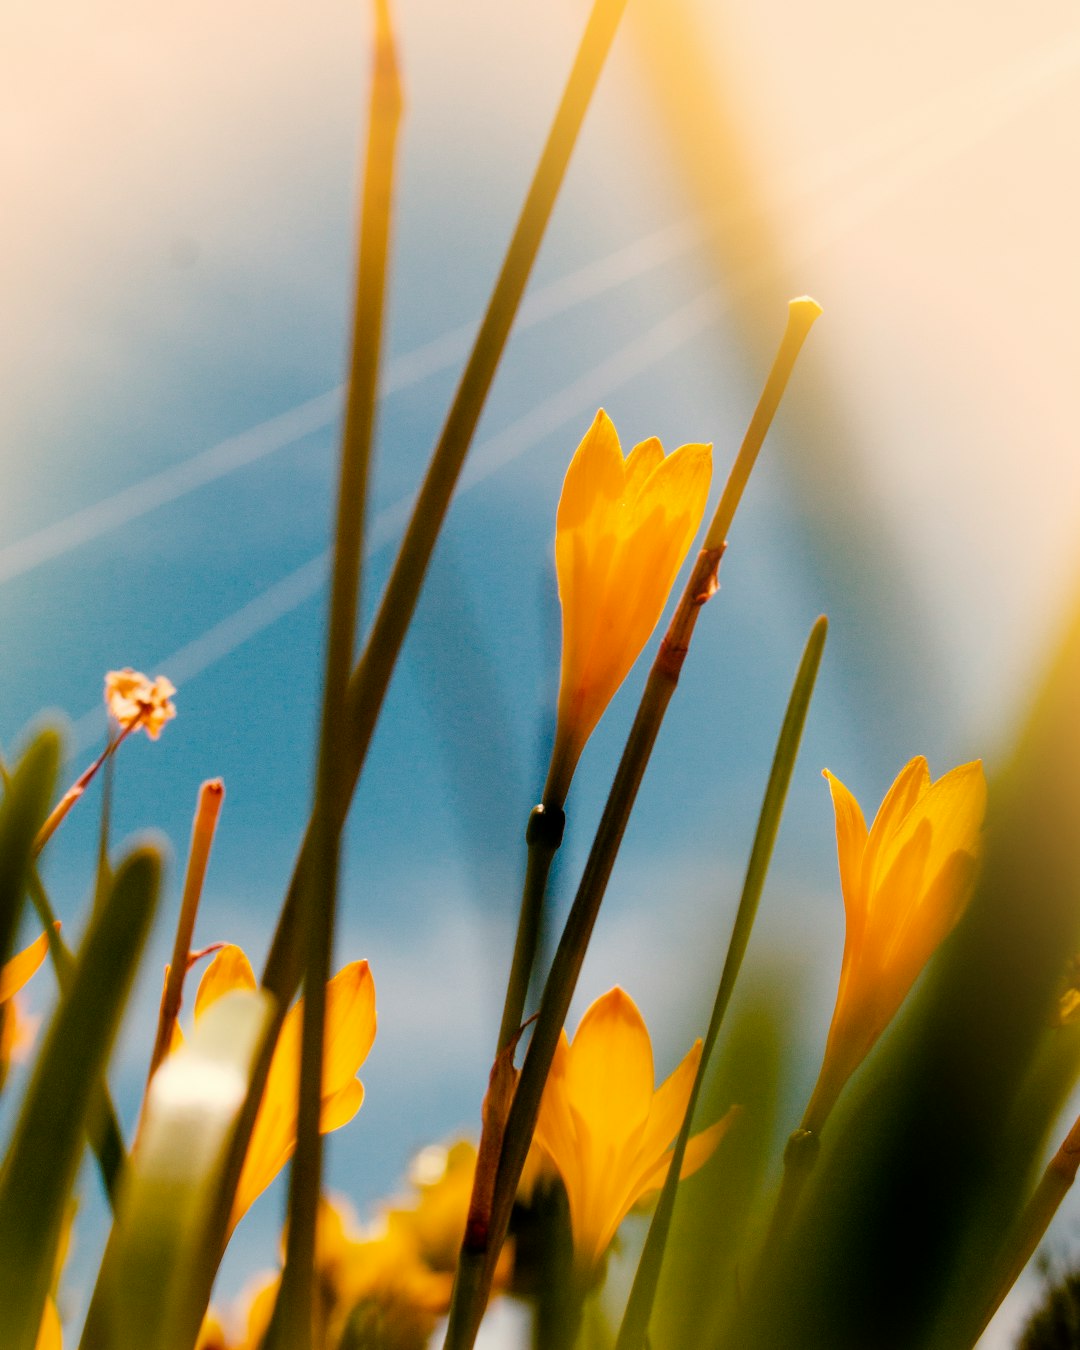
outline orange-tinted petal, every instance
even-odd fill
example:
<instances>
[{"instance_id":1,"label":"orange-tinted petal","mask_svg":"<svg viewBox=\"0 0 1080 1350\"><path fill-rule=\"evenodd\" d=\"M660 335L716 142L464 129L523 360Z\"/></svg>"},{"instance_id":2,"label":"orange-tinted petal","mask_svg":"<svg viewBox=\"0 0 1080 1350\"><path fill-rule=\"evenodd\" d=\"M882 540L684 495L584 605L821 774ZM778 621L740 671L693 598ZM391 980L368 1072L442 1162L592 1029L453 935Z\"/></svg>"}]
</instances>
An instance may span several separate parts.
<instances>
[{"instance_id":1,"label":"orange-tinted petal","mask_svg":"<svg viewBox=\"0 0 1080 1350\"><path fill-rule=\"evenodd\" d=\"M660 1154L673 1141L682 1124L702 1054L702 1041L698 1039L676 1069L661 1085L654 1094L645 1130L641 1142L642 1154Z\"/></svg>"},{"instance_id":2,"label":"orange-tinted petal","mask_svg":"<svg viewBox=\"0 0 1080 1350\"><path fill-rule=\"evenodd\" d=\"M363 1085L358 1079L353 1078L337 1091L323 1098L320 1115L320 1133L327 1133L342 1127L354 1118L363 1103L365 1093Z\"/></svg>"},{"instance_id":3,"label":"orange-tinted petal","mask_svg":"<svg viewBox=\"0 0 1080 1350\"><path fill-rule=\"evenodd\" d=\"M624 502L627 509L633 511L643 489L651 474L664 461L664 453L661 441L655 436L638 443L627 457L625 467Z\"/></svg>"},{"instance_id":4,"label":"orange-tinted petal","mask_svg":"<svg viewBox=\"0 0 1080 1350\"><path fill-rule=\"evenodd\" d=\"M358 961L345 966L328 982L326 994L326 1025L322 1089L324 1096L336 1093L351 1082L370 1051L376 1032L375 989L367 961Z\"/></svg>"},{"instance_id":5,"label":"orange-tinted petal","mask_svg":"<svg viewBox=\"0 0 1080 1350\"><path fill-rule=\"evenodd\" d=\"M205 971L200 981L196 996L194 1014L196 1020L215 1002L225 994L237 990L255 990L257 983L250 962L241 948L229 943L219 951Z\"/></svg>"},{"instance_id":6,"label":"orange-tinted petal","mask_svg":"<svg viewBox=\"0 0 1080 1350\"><path fill-rule=\"evenodd\" d=\"M688 1139L679 1178L684 1179L695 1172L708 1161L727 1132L741 1114L741 1107L734 1106L716 1123ZM656 1164L638 1179L635 1200L661 1188L664 1184L674 1151L669 1148Z\"/></svg>"},{"instance_id":7,"label":"orange-tinted petal","mask_svg":"<svg viewBox=\"0 0 1080 1350\"><path fill-rule=\"evenodd\" d=\"M48 951L48 935L44 933L26 948L14 956L0 968L0 1003L6 1002L21 990L42 964Z\"/></svg>"},{"instance_id":8,"label":"orange-tinted petal","mask_svg":"<svg viewBox=\"0 0 1080 1350\"><path fill-rule=\"evenodd\" d=\"M622 502L625 483L625 464L616 430L609 416L600 408L573 456L565 477L557 512L556 525L557 537L566 532L584 528L592 529L598 516L614 511Z\"/></svg>"},{"instance_id":9,"label":"orange-tinted petal","mask_svg":"<svg viewBox=\"0 0 1080 1350\"><path fill-rule=\"evenodd\" d=\"M901 824L930 785L929 770L925 756L915 756L900 772L889 789L878 810L866 841L863 863L864 884L869 892L880 883L890 864L887 857L883 859L882 852L888 853L888 846L894 839Z\"/></svg>"},{"instance_id":10,"label":"orange-tinted petal","mask_svg":"<svg viewBox=\"0 0 1080 1350\"><path fill-rule=\"evenodd\" d=\"M848 935L852 935L853 924L860 929L865 916L866 901L862 881L862 862L868 835L865 819L857 801L844 784L827 769L822 772L829 786L834 812L841 889L845 906Z\"/></svg>"},{"instance_id":11,"label":"orange-tinted petal","mask_svg":"<svg viewBox=\"0 0 1080 1350\"><path fill-rule=\"evenodd\" d=\"M618 986L596 1000L585 1013L570 1046L566 1071L566 1091L570 1100L589 1124L589 1128L608 1140L634 1136L644 1128L652 1100L654 1082L652 1048L648 1030L634 1001Z\"/></svg>"},{"instance_id":12,"label":"orange-tinted petal","mask_svg":"<svg viewBox=\"0 0 1080 1350\"><path fill-rule=\"evenodd\" d=\"M62 1350L62 1326L56 1306L51 1297L46 1299L43 1311L43 1315L35 1345L35 1350Z\"/></svg>"}]
</instances>

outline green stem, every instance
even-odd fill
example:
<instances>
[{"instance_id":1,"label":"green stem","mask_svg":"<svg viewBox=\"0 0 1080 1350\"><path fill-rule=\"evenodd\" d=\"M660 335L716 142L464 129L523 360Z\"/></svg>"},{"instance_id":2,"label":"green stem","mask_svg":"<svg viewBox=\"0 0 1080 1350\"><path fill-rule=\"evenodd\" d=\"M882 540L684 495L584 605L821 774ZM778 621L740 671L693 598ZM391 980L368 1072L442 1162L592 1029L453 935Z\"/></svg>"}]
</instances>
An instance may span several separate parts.
<instances>
[{"instance_id":1,"label":"green stem","mask_svg":"<svg viewBox=\"0 0 1080 1350\"><path fill-rule=\"evenodd\" d=\"M637 1350L644 1346L671 1224L678 1184L695 1111L708 1067L747 948L769 866L824 647L828 624L822 615L811 629L785 712L759 817L736 917L698 1068L665 1180L647 1236L614 1350Z\"/></svg>"},{"instance_id":2,"label":"green stem","mask_svg":"<svg viewBox=\"0 0 1080 1350\"><path fill-rule=\"evenodd\" d=\"M336 829L344 822L437 538L541 243L580 128L626 0L595 0L594 10L470 356L436 446L369 637L348 685L347 714L340 729L347 766L339 796L329 803ZM302 975L301 888L313 861L313 821L306 832L287 890L263 974L263 986L277 998L276 1022L278 1028ZM217 1230L224 1234L231 1203L269 1068L270 1050L260 1058L240 1121L218 1203ZM203 1274L207 1299L221 1253L210 1251Z\"/></svg>"},{"instance_id":3,"label":"green stem","mask_svg":"<svg viewBox=\"0 0 1080 1350\"><path fill-rule=\"evenodd\" d=\"M126 1159L126 1152L116 1112L107 1084L103 1078L98 1091L98 1099L88 1114L87 1135L98 1162L103 1185L111 1208L115 1209L119 1181ZM36 867L32 865L28 880L28 893L42 927L48 938L49 955L61 994L67 992L74 969L74 957L60 933L60 925ZM0 757L0 778L6 790L10 788L10 774L5 762Z\"/></svg>"},{"instance_id":4,"label":"green stem","mask_svg":"<svg viewBox=\"0 0 1080 1350\"><path fill-rule=\"evenodd\" d=\"M199 792L172 955L163 993L154 1045L147 1078L147 1086L169 1049L180 1009L196 919L217 822L224 796L224 786L220 778L203 782Z\"/></svg>"},{"instance_id":5,"label":"green stem","mask_svg":"<svg viewBox=\"0 0 1080 1350\"><path fill-rule=\"evenodd\" d=\"M498 1253L505 1238L514 1196L531 1140L542 1092L597 914L642 777L667 707L674 692L681 660L663 659L671 634L670 629L650 676L617 771L580 884L546 982L537 1020L508 1119L489 1222L479 1227L462 1247L444 1350L471 1350L483 1314ZM692 583L704 573L712 579L688 605L687 595L699 593L688 586L671 627L681 620L683 655L699 607L714 589L719 555L702 552L691 579Z\"/></svg>"},{"instance_id":6,"label":"green stem","mask_svg":"<svg viewBox=\"0 0 1080 1350\"><path fill-rule=\"evenodd\" d=\"M349 685L347 725L349 777L335 808L344 817L356 785L438 536L545 232L578 134L627 0L594 0L593 10L476 339L434 451L374 623ZM291 885L267 961L263 984L280 997L292 994L296 986L297 887Z\"/></svg>"},{"instance_id":7,"label":"green stem","mask_svg":"<svg viewBox=\"0 0 1080 1350\"><path fill-rule=\"evenodd\" d=\"M115 1107L105 1078L99 1083L87 1120L87 1136L98 1163L101 1178L111 1209L115 1210L121 1176L127 1161L127 1154ZM60 933L60 925L38 872L35 867L30 873L29 895L43 929L48 936L49 954L61 996L68 992L75 967L75 957Z\"/></svg>"},{"instance_id":8,"label":"green stem","mask_svg":"<svg viewBox=\"0 0 1080 1350\"><path fill-rule=\"evenodd\" d=\"M788 1234L803 1191L816 1163L820 1148L820 1136L817 1132L800 1126L789 1137L785 1148L781 1184L759 1260L758 1272L767 1272L774 1268Z\"/></svg>"},{"instance_id":9,"label":"green stem","mask_svg":"<svg viewBox=\"0 0 1080 1350\"><path fill-rule=\"evenodd\" d=\"M1074 1183L1080 1163L1080 1119L1078 1119L1046 1168L1036 1189L1012 1231L997 1265L988 1299L977 1334L970 1343L977 1343L1037 1248L1062 1202Z\"/></svg>"},{"instance_id":10,"label":"green stem","mask_svg":"<svg viewBox=\"0 0 1080 1350\"><path fill-rule=\"evenodd\" d=\"M343 816L332 806L348 792L349 761L341 731L355 649L367 493L372 452L384 318L396 145L402 110L401 86L387 0L376 0L372 81L347 403L342 438L321 725L313 812L313 858L303 895L305 922L304 996L296 1148L290 1173L289 1216L282 1283L267 1344L269 1350L307 1350L313 1344L316 1229L322 1170L321 1122L326 996L332 960Z\"/></svg>"},{"instance_id":11,"label":"green stem","mask_svg":"<svg viewBox=\"0 0 1080 1350\"><path fill-rule=\"evenodd\" d=\"M777 410L803 344L812 326L822 312L821 307L811 297L803 296L790 301L786 328L763 390L726 483L722 497L709 528L704 547L720 548L726 540L734 516L766 435Z\"/></svg>"},{"instance_id":12,"label":"green stem","mask_svg":"<svg viewBox=\"0 0 1080 1350\"><path fill-rule=\"evenodd\" d=\"M528 852L517 934L500 1028L497 1050L503 1051L517 1036L522 1023L526 998L533 973L540 936L548 877L556 853L561 844L565 825L565 816L560 806L541 802L530 814L526 835Z\"/></svg>"},{"instance_id":13,"label":"green stem","mask_svg":"<svg viewBox=\"0 0 1080 1350\"><path fill-rule=\"evenodd\" d=\"M674 693L700 611L717 590L717 574L729 528L756 456L806 335L821 309L812 300L791 301L785 332L753 418L701 550L656 657L615 776L580 883L547 979L535 1026L506 1126L489 1221L468 1226L460 1257L444 1350L471 1350L485 1308L498 1257L506 1234L517 1186L531 1142L543 1090L593 928L634 802L668 705Z\"/></svg>"}]
</instances>

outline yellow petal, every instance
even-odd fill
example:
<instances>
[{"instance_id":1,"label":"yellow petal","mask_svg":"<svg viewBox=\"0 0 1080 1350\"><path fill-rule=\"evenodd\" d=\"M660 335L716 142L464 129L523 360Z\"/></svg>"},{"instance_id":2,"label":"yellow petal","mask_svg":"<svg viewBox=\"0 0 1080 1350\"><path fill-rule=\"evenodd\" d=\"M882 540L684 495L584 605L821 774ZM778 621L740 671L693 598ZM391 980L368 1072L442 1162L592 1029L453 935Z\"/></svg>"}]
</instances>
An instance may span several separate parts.
<instances>
[{"instance_id":1,"label":"yellow petal","mask_svg":"<svg viewBox=\"0 0 1080 1350\"><path fill-rule=\"evenodd\" d=\"M25 949L14 956L0 968L0 1003L6 1002L21 990L42 964L48 951L48 935L44 933Z\"/></svg>"},{"instance_id":2,"label":"yellow petal","mask_svg":"<svg viewBox=\"0 0 1080 1350\"><path fill-rule=\"evenodd\" d=\"M603 515L618 508L623 498L625 482L625 464L615 427L604 410L600 409L577 449L566 474L557 512L556 535L582 528L592 529L599 514Z\"/></svg>"},{"instance_id":3,"label":"yellow petal","mask_svg":"<svg viewBox=\"0 0 1080 1350\"><path fill-rule=\"evenodd\" d=\"M211 1309L205 1314L194 1350L227 1350L227 1342L221 1322Z\"/></svg>"},{"instance_id":4,"label":"yellow petal","mask_svg":"<svg viewBox=\"0 0 1080 1350\"><path fill-rule=\"evenodd\" d=\"M562 1176L569 1195L580 1194L582 1189L580 1157L575 1125L569 1111L566 1082L569 1043L565 1030L562 1030L545 1086L534 1134L534 1143L545 1152Z\"/></svg>"},{"instance_id":5,"label":"yellow petal","mask_svg":"<svg viewBox=\"0 0 1080 1350\"><path fill-rule=\"evenodd\" d=\"M237 946L230 944L223 947L216 955L200 980L195 1002L194 1015L197 1020L207 1008L225 994L237 990L255 990L257 984L251 965L243 951Z\"/></svg>"},{"instance_id":6,"label":"yellow petal","mask_svg":"<svg viewBox=\"0 0 1080 1350\"><path fill-rule=\"evenodd\" d=\"M56 1306L51 1297L46 1299L43 1311L43 1315L35 1345L35 1350L62 1350L62 1326Z\"/></svg>"},{"instance_id":7,"label":"yellow petal","mask_svg":"<svg viewBox=\"0 0 1080 1350\"><path fill-rule=\"evenodd\" d=\"M280 1276L262 1277L250 1296L247 1324L247 1335L246 1344L247 1350L255 1350L263 1344L270 1324L280 1284Z\"/></svg>"},{"instance_id":8,"label":"yellow petal","mask_svg":"<svg viewBox=\"0 0 1080 1350\"><path fill-rule=\"evenodd\" d=\"M648 1029L634 1001L618 986L596 1000L584 1014L568 1051L566 1074L566 1093L595 1136L607 1143L638 1136L643 1129L652 1103L654 1076L652 1050Z\"/></svg>"},{"instance_id":9,"label":"yellow petal","mask_svg":"<svg viewBox=\"0 0 1080 1350\"><path fill-rule=\"evenodd\" d=\"M624 501L628 509L632 510L646 482L652 473L664 461L664 450L658 437L650 437L636 445L626 460L625 469Z\"/></svg>"},{"instance_id":10,"label":"yellow petal","mask_svg":"<svg viewBox=\"0 0 1080 1350\"><path fill-rule=\"evenodd\" d=\"M925 859L925 879L928 883L938 872L948 856L957 851L976 853L979 847L979 834L986 807L986 784L980 760L956 767L928 787L905 817L881 852L876 871L881 877L886 876L895 858L917 831L929 828L930 840Z\"/></svg>"},{"instance_id":11,"label":"yellow petal","mask_svg":"<svg viewBox=\"0 0 1080 1350\"><path fill-rule=\"evenodd\" d=\"M853 940L860 932L865 919L866 901L862 878L863 855L868 835L864 817L858 803L846 786L826 768L823 772L830 790L834 811L840 881L845 908L848 939Z\"/></svg>"},{"instance_id":12,"label":"yellow petal","mask_svg":"<svg viewBox=\"0 0 1080 1350\"><path fill-rule=\"evenodd\" d=\"M870 830L865 849L863 867L864 883L869 893L881 882L890 864L887 858L882 860L883 847L891 843L904 819L930 786L930 774L925 756L915 756L899 773L882 802Z\"/></svg>"},{"instance_id":13,"label":"yellow petal","mask_svg":"<svg viewBox=\"0 0 1080 1350\"><path fill-rule=\"evenodd\" d=\"M364 1101L364 1086L358 1079L353 1078L339 1090L323 1099L320 1114L320 1133L327 1133L342 1127L354 1118Z\"/></svg>"},{"instance_id":14,"label":"yellow petal","mask_svg":"<svg viewBox=\"0 0 1080 1350\"><path fill-rule=\"evenodd\" d=\"M688 1139L680 1174L680 1180L690 1176L708 1161L725 1135L741 1114L741 1107L733 1106L718 1122ZM640 1198L662 1187L666 1179L674 1151L669 1148L651 1170L642 1175L638 1183L631 1205Z\"/></svg>"},{"instance_id":15,"label":"yellow petal","mask_svg":"<svg viewBox=\"0 0 1080 1350\"><path fill-rule=\"evenodd\" d=\"M647 519L653 520L655 529L663 528L672 534L672 552L678 559L674 569L677 570L700 526L708 495L712 470L712 446L704 443L689 443L680 447L657 463L633 503L631 531L637 528Z\"/></svg>"},{"instance_id":16,"label":"yellow petal","mask_svg":"<svg viewBox=\"0 0 1080 1350\"><path fill-rule=\"evenodd\" d=\"M375 987L367 961L352 962L338 972L327 985L326 998L325 1041L322 1090L324 1096L337 1093L351 1082L370 1051L376 1031Z\"/></svg>"},{"instance_id":17,"label":"yellow petal","mask_svg":"<svg viewBox=\"0 0 1080 1350\"><path fill-rule=\"evenodd\" d=\"M701 1057L702 1041L698 1039L676 1069L655 1092L640 1147L643 1156L657 1156L663 1152L676 1136L682 1124Z\"/></svg>"},{"instance_id":18,"label":"yellow petal","mask_svg":"<svg viewBox=\"0 0 1080 1350\"><path fill-rule=\"evenodd\" d=\"M340 1128L356 1115L364 1099L364 1087L354 1076L372 1046L376 1027L374 983L366 960L347 964L327 985L322 1102L320 1120L320 1132ZM296 1144L297 1108L304 1001L300 1000L286 1014L275 1046L265 1088L246 1155L230 1221L230 1232L257 1197L269 1186L292 1155ZM243 973L246 959L232 968ZM227 968L221 978L230 977ZM207 981L213 965L203 978Z\"/></svg>"},{"instance_id":19,"label":"yellow petal","mask_svg":"<svg viewBox=\"0 0 1080 1350\"><path fill-rule=\"evenodd\" d=\"M624 462L614 427L601 410L575 455L567 474L556 520L556 563L563 620L562 647L556 742L549 785L556 797L564 796L583 746L657 624L678 571L700 523L711 477L711 447L688 444L666 457L656 437L641 442Z\"/></svg>"},{"instance_id":20,"label":"yellow petal","mask_svg":"<svg viewBox=\"0 0 1080 1350\"><path fill-rule=\"evenodd\" d=\"M888 996L896 1009L933 953L953 929L964 911L973 889L978 867L977 859L967 852L958 851L949 857L934 879L898 925L885 952L885 979L888 983Z\"/></svg>"}]
</instances>

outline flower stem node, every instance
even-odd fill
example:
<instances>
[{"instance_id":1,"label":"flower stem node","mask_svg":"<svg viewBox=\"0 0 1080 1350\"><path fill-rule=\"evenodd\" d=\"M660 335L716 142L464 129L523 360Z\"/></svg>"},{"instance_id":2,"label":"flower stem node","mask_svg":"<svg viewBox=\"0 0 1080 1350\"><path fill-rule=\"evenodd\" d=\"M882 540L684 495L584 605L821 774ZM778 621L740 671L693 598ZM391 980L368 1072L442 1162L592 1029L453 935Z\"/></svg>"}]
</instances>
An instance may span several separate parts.
<instances>
[{"instance_id":1,"label":"flower stem node","mask_svg":"<svg viewBox=\"0 0 1080 1350\"><path fill-rule=\"evenodd\" d=\"M525 837L527 845L545 848L552 853L556 852L562 843L565 826L565 812L559 807L540 803L533 808L529 817Z\"/></svg>"},{"instance_id":2,"label":"flower stem node","mask_svg":"<svg viewBox=\"0 0 1080 1350\"><path fill-rule=\"evenodd\" d=\"M791 1134L786 1145L784 1155L784 1165L788 1168L810 1170L816 1161L820 1148L820 1137L815 1131L799 1127Z\"/></svg>"}]
</instances>

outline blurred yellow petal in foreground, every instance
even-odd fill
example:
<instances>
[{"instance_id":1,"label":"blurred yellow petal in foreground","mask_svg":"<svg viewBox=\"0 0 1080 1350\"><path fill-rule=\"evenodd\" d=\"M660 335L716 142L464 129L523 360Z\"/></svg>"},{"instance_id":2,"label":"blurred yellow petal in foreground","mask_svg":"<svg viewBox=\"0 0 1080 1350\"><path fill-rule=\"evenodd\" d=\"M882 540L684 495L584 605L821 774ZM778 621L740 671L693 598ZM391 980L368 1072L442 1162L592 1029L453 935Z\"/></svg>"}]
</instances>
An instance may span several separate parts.
<instances>
[{"instance_id":1,"label":"blurred yellow petal in foreground","mask_svg":"<svg viewBox=\"0 0 1080 1350\"><path fill-rule=\"evenodd\" d=\"M666 457L659 439L648 438L624 458L614 424L601 409L577 450L567 472L557 512L556 561L562 616L562 655L557 727L547 799L561 804L584 745L654 629L702 519L711 480L711 446L688 443Z\"/></svg>"},{"instance_id":2,"label":"blurred yellow petal in foreground","mask_svg":"<svg viewBox=\"0 0 1080 1350\"><path fill-rule=\"evenodd\" d=\"M327 985L321 1128L324 1133L346 1124L357 1114L365 1091L356 1076L373 1043L376 1030L375 989L366 960L347 964ZM273 1180L292 1155L296 1142L296 1106L299 1080L303 999L287 1012L274 1052L268 1078L241 1174L229 1226L230 1233L253 1202ZM255 989L255 977L247 957L239 947L227 945L221 949L201 979L195 1002L196 1020L215 1000L235 989Z\"/></svg>"},{"instance_id":3,"label":"blurred yellow petal in foreground","mask_svg":"<svg viewBox=\"0 0 1080 1350\"><path fill-rule=\"evenodd\" d=\"M33 1020L20 1015L14 998L43 963L48 949L48 935L43 934L0 968L0 1082L9 1064L29 1044L33 1030Z\"/></svg>"},{"instance_id":4,"label":"blurred yellow petal in foreground","mask_svg":"<svg viewBox=\"0 0 1080 1350\"><path fill-rule=\"evenodd\" d=\"M887 793L869 832L857 801L841 781L825 769L834 805L840 878L846 917L846 935L838 993L821 1072L802 1124L805 1129L819 1131L847 1081L885 1029L928 960L959 919L972 893L980 850L980 833L986 806L986 784L980 760L959 766L932 784L926 759L919 755L904 767Z\"/></svg>"},{"instance_id":5,"label":"blurred yellow petal in foreground","mask_svg":"<svg viewBox=\"0 0 1080 1350\"><path fill-rule=\"evenodd\" d=\"M598 1265L624 1217L641 1197L662 1187L671 1158L670 1146L682 1122L701 1055L701 1040L696 1042L677 1069L655 1091L652 1046L647 1026L632 999L617 986L594 1002L586 1012L571 1043L563 1031L546 1085L534 1138L558 1170L567 1190L576 1264L586 1274ZM689 1140L681 1175L688 1175L706 1162L733 1119L731 1111L723 1120Z\"/></svg>"},{"instance_id":6,"label":"blurred yellow petal in foreground","mask_svg":"<svg viewBox=\"0 0 1080 1350\"><path fill-rule=\"evenodd\" d=\"M43 1311L43 1315L34 1350L62 1350L62 1328L60 1318L54 1301L51 1297L46 1300Z\"/></svg>"}]
</instances>

